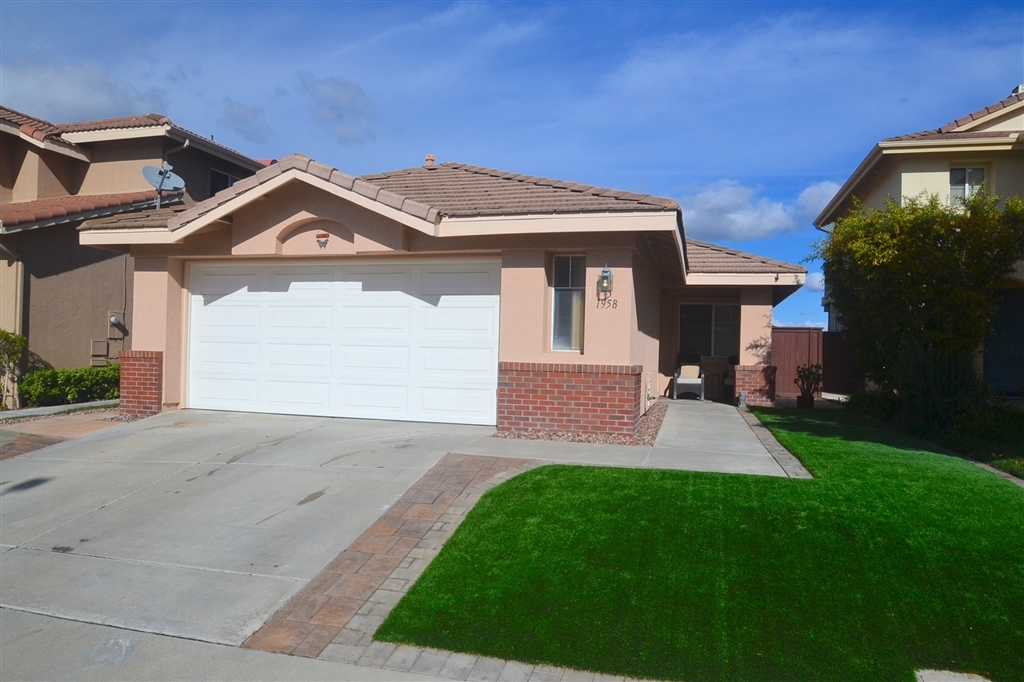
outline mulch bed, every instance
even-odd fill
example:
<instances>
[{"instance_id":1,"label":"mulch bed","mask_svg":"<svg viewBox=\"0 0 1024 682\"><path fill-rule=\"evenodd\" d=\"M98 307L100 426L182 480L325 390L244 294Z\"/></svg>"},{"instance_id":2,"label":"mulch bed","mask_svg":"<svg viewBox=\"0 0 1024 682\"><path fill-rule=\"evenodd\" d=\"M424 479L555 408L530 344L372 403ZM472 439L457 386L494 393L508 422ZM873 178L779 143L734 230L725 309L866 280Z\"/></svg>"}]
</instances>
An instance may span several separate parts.
<instances>
[{"instance_id":1,"label":"mulch bed","mask_svg":"<svg viewBox=\"0 0 1024 682\"><path fill-rule=\"evenodd\" d=\"M536 430L519 430L497 432L491 437L532 440L541 440L567 442L607 444L638 446L653 446L662 425L667 408L667 403L658 402L650 408L646 414L641 418L635 437L622 434L599 434L575 432Z\"/></svg>"}]
</instances>

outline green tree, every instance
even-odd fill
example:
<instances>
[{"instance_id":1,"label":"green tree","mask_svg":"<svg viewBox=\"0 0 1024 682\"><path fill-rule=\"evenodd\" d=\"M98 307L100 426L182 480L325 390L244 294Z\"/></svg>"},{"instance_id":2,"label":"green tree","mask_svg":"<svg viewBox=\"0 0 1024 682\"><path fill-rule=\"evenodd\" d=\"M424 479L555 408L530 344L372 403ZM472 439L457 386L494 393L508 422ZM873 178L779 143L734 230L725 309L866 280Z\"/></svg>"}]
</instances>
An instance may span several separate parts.
<instances>
[{"instance_id":1,"label":"green tree","mask_svg":"<svg viewBox=\"0 0 1024 682\"><path fill-rule=\"evenodd\" d=\"M848 216L837 220L828 232L828 236L814 246L814 256L823 259L828 295L855 356L872 381L896 395L901 403L919 412L913 420L933 424L954 418L977 380L973 368L973 357L984 340L986 328L996 304L996 292L1024 256L1024 204L1018 196L1007 200L1000 209L1000 198L980 192L960 205L946 206L935 195L906 198L902 204L890 198L882 210L866 208L857 200ZM947 405L920 405L921 401L953 401Z\"/></svg>"}]
</instances>

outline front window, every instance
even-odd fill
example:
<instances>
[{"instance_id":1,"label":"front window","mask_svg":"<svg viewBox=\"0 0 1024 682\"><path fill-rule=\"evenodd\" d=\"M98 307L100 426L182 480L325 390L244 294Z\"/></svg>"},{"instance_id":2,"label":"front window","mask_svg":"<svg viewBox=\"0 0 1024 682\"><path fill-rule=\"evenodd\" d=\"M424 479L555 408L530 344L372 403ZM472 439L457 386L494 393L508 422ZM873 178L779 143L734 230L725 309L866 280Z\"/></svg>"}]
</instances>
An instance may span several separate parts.
<instances>
[{"instance_id":1,"label":"front window","mask_svg":"<svg viewBox=\"0 0 1024 682\"><path fill-rule=\"evenodd\" d=\"M976 195L981 189L985 182L985 167L959 167L950 169L950 187L949 202L951 206L960 204Z\"/></svg>"},{"instance_id":2,"label":"front window","mask_svg":"<svg viewBox=\"0 0 1024 682\"><path fill-rule=\"evenodd\" d=\"M679 337L679 357L688 363L697 363L701 356L735 357L739 355L740 335L740 305L681 304L680 308Z\"/></svg>"},{"instance_id":3,"label":"front window","mask_svg":"<svg viewBox=\"0 0 1024 682\"><path fill-rule=\"evenodd\" d=\"M553 323L552 350L582 350L583 335L584 301L586 270L586 260L584 256L553 256Z\"/></svg>"}]
</instances>

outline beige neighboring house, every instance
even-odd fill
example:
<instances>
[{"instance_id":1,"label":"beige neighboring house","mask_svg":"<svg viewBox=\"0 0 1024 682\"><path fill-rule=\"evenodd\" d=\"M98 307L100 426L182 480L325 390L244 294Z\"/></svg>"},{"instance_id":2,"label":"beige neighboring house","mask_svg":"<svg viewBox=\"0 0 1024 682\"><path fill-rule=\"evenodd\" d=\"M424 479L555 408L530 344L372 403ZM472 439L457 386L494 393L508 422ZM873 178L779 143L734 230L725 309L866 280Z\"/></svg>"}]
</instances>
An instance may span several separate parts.
<instances>
[{"instance_id":1,"label":"beige neighboring house","mask_svg":"<svg viewBox=\"0 0 1024 682\"><path fill-rule=\"evenodd\" d=\"M64 368L106 364L132 345L132 289L134 261L126 249L120 251L80 245L77 229L84 219L126 214L156 207L156 190L142 177L143 166L160 166L165 158L185 181L185 190L163 193L162 205L187 205L202 201L241 178L249 177L264 164L182 128L158 114L67 124L55 124L0 106L0 328L25 335L29 343L28 369L49 367ZM188 148L174 152L188 140Z\"/></svg>"},{"instance_id":2,"label":"beige neighboring house","mask_svg":"<svg viewBox=\"0 0 1024 682\"><path fill-rule=\"evenodd\" d=\"M1020 85L1005 99L938 128L885 139L876 145L813 223L821 228L849 212L854 196L869 207L882 208L887 197L904 199L925 193L937 195L951 204L982 189L1002 197L1024 196L1024 85ZM1020 262L1003 290L999 307L991 322L984 350L984 376L994 390L1007 394L1024 395L1024 262ZM836 316L830 312L829 330L837 330Z\"/></svg>"},{"instance_id":3,"label":"beige neighboring house","mask_svg":"<svg viewBox=\"0 0 1024 682\"><path fill-rule=\"evenodd\" d=\"M295 154L192 207L174 207L90 220L79 229L83 245L128 250L136 261L133 350L123 360L123 409L142 412L189 408L495 425L500 429L543 429L631 433L656 397L666 395L680 360L704 366L712 397L730 401L734 390L746 391L750 403L772 402L771 368L766 365L772 307L804 284L803 267L685 239L682 212L673 200L455 163L421 166L357 178Z\"/></svg>"}]
</instances>

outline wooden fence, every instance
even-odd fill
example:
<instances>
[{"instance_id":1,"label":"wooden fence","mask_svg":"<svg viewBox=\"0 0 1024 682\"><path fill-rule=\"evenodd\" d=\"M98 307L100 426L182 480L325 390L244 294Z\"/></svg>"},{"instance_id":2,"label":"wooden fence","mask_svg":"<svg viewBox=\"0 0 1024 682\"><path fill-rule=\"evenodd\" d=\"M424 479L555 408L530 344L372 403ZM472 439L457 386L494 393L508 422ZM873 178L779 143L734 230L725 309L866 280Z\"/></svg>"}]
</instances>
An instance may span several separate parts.
<instances>
[{"instance_id":1,"label":"wooden fence","mask_svg":"<svg viewBox=\"0 0 1024 682\"><path fill-rule=\"evenodd\" d=\"M820 328L798 327L772 327L771 364L777 367L776 380L776 397L794 397L800 394L799 388L794 382L797 376L796 371L799 366L811 364L822 364L822 336L824 331ZM815 397L822 397L818 392Z\"/></svg>"}]
</instances>

